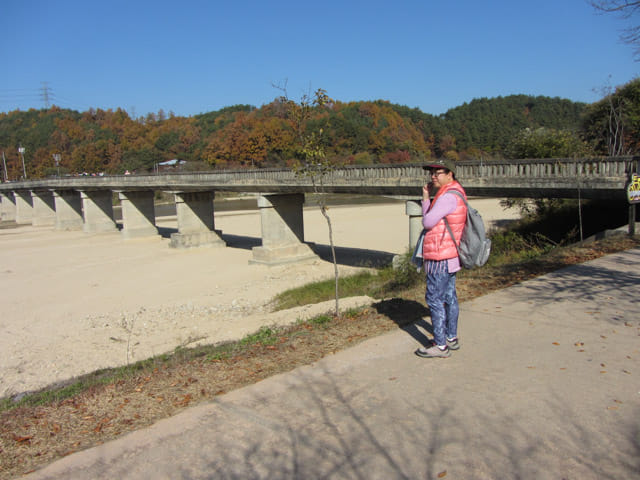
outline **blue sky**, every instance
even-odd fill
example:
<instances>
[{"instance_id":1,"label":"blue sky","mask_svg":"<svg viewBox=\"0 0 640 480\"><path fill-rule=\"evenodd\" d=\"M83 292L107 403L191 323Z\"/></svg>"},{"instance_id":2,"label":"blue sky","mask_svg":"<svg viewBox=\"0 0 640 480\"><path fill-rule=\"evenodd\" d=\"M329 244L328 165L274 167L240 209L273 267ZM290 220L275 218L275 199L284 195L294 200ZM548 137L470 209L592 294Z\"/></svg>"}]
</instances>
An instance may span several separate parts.
<instances>
[{"instance_id":1,"label":"blue sky","mask_svg":"<svg viewBox=\"0 0 640 480\"><path fill-rule=\"evenodd\" d=\"M332 97L343 102L382 99L437 115L476 98L525 94L567 98L574 101L593 102L601 98L601 87L623 85L637 76L640 63L633 61L633 49L619 41L620 30L629 24L613 15L597 14L586 0L434 1L329 0L321 2L266 0L182 0L111 0L102 2L87 0L1 0L0 11L1 38L0 43L0 112L44 107L43 91L49 93L49 103L76 110L124 108L132 117L162 110L186 117L236 104L262 106L281 94L273 85L286 85L289 97L295 100L321 87Z\"/></svg>"}]
</instances>

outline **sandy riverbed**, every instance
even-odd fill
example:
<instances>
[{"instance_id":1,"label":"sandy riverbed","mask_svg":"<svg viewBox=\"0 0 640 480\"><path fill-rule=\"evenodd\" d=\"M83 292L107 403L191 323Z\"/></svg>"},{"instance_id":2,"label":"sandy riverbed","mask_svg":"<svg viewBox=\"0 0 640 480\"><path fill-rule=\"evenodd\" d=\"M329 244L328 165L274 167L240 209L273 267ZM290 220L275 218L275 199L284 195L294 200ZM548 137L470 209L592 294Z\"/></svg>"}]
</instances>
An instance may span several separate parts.
<instances>
[{"instance_id":1,"label":"sandy riverbed","mask_svg":"<svg viewBox=\"0 0 640 480\"><path fill-rule=\"evenodd\" d=\"M172 350L177 346L216 342L240 338L266 324L281 324L331 309L332 304L301 308L286 312L269 313L268 302L279 291L333 275L333 264L320 259L301 264L271 267L248 264L252 246L260 244L260 222L258 212L216 213L216 229L221 229L230 246L224 248L170 249L166 238L122 240L119 233L89 235L82 232L59 232L50 227L23 226L0 229L0 397L32 390L100 368L121 365ZM340 272L348 273L406 250L408 242L408 222L403 203L350 207L337 207L330 210L334 232L334 240L345 260ZM326 222L317 209L305 210L305 240L321 246L328 244ZM514 218L515 212L501 210L497 200L482 199L471 202L489 223ZM163 233L175 227L175 218L167 217L157 221ZM365 297L341 302L344 307L368 302Z\"/></svg>"}]
</instances>

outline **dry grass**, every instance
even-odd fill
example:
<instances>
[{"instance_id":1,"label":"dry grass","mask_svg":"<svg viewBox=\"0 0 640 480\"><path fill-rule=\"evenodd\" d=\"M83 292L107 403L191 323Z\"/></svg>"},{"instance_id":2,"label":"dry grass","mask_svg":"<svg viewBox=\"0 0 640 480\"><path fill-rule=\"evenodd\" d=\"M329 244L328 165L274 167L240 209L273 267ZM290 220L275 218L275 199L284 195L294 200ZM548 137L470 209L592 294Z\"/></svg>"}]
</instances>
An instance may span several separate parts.
<instances>
[{"instance_id":1,"label":"dry grass","mask_svg":"<svg viewBox=\"0 0 640 480\"><path fill-rule=\"evenodd\" d=\"M170 358L147 363L139 372L120 376L65 399L36 406L21 406L0 412L0 479L12 478L30 472L66 455L94 446L150 425L195 404L208 401L216 396L317 360L330 353L347 348L363 340L397 328L403 322L396 319L413 319L424 310L423 285L403 292L398 298L382 301L372 307L338 318L320 319L280 330L264 331L252 340L214 355L203 350L175 355ZM513 265L490 267L464 272L458 279L459 297L463 301L566 266L594 259L606 254L639 246L640 240L621 236L585 246L560 249L544 257Z\"/></svg>"}]
</instances>

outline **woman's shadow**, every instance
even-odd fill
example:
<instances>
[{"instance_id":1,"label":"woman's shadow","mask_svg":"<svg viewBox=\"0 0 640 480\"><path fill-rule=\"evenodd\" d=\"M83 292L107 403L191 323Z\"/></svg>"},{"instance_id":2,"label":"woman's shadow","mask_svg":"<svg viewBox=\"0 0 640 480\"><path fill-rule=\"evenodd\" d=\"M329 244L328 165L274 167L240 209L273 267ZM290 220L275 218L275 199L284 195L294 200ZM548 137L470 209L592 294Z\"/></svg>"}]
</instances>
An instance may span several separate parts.
<instances>
[{"instance_id":1,"label":"woman's shadow","mask_svg":"<svg viewBox=\"0 0 640 480\"><path fill-rule=\"evenodd\" d=\"M416 301L397 298L381 301L373 305L377 312L386 316L396 323L399 327L410 335L417 341L427 347L430 343L430 339L424 334L423 330L432 335L433 331L432 325L423 318L430 315L430 310L422 304Z\"/></svg>"}]
</instances>

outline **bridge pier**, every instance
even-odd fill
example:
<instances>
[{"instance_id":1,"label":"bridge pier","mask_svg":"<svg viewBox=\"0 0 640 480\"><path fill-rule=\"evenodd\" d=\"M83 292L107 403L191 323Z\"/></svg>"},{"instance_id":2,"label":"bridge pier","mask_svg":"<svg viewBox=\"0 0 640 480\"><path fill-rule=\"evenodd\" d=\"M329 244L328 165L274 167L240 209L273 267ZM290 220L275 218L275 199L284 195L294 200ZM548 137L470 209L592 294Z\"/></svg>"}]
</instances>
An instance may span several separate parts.
<instances>
[{"instance_id":1,"label":"bridge pier","mask_svg":"<svg viewBox=\"0 0 640 480\"><path fill-rule=\"evenodd\" d=\"M33 205L32 201L31 192L27 190L14 191L16 210L16 215L15 219L16 223L21 224L31 224L33 219Z\"/></svg>"},{"instance_id":2,"label":"bridge pier","mask_svg":"<svg viewBox=\"0 0 640 480\"><path fill-rule=\"evenodd\" d=\"M84 218L83 231L87 233L93 233L114 232L118 230L114 219L111 190L86 190L81 192L82 205L84 213Z\"/></svg>"},{"instance_id":3,"label":"bridge pier","mask_svg":"<svg viewBox=\"0 0 640 480\"><path fill-rule=\"evenodd\" d=\"M0 219L2 221L16 221L16 202L15 197L13 192L10 191L0 192L0 198L1 202Z\"/></svg>"},{"instance_id":4,"label":"bridge pier","mask_svg":"<svg viewBox=\"0 0 640 480\"><path fill-rule=\"evenodd\" d=\"M158 235L158 230L155 224L154 190L147 191L120 191L118 192L122 210L123 227L121 233L124 239L153 236Z\"/></svg>"},{"instance_id":5,"label":"bridge pier","mask_svg":"<svg viewBox=\"0 0 640 480\"><path fill-rule=\"evenodd\" d=\"M422 205L420 200L407 200L405 207L405 211L409 218L409 247L414 248L423 229L422 220Z\"/></svg>"},{"instance_id":6,"label":"bridge pier","mask_svg":"<svg viewBox=\"0 0 640 480\"><path fill-rule=\"evenodd\" d=\"M186 248L204 246L226 246L226 242L222 239L220 231L216 231L214 227L214 191L202 191L200 192L174 192L175 198L178 227L178 233L172 234L169 246L173 248Z\"/></svg>"},{"instance_id":7,"label":"bridge pier","mask_svg":"<svg viewBox=\"0 0 640 480\"><path fill-rule=\"evenodd\" d=\"M315 254L311 249L309 245L304 243L303 212L304 194L275 194L258 197L258 204L261 220L262 246L253 248L253 257L248 263L257 264L276 265L301 261L316 258Z\"/></svg>"},{"instance_id":8,"label":"bridge pier","mask_svg":"<svg viewBox=\"0 0 640 480\"><path fill-rule=\"evenodd\" d=\"M51 226L55 225L56 214L53 194L51 190L31 190L33 211L32 222L32 226Z\"/></svg>"},{"instance_id":9,"label":"bridge pier","mask_svg":"<svg viewBox=\"0 0 640 480\"><path fill-rule=\"evenodd\" d=\"M84 221L82 214L82 201L80 193L73 190L57 190L53 192L55 208L55 229L63 231L66 230L82 230Z\"/></svg>"}]
</instances>

